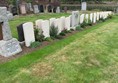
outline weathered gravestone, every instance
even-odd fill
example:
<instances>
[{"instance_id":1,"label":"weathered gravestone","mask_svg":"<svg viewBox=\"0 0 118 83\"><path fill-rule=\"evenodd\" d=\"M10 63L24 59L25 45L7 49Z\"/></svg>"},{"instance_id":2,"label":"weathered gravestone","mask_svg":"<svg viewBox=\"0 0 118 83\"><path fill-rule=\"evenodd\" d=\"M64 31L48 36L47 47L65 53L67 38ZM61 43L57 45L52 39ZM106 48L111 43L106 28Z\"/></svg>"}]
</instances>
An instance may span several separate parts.
<instances>
[{"instance_id":1,"label":"weathered gravestone","mask_svg":"<svg viewBox=\"0 0 118 83\"><path fill-rule=\"evenodd\" d=\"M22 14L26 14L27 13L26 10L26 4L20 4L20 13Z\"/></svg>"},{"instance_id":2,"label":"weathered gravestone","mask_svg":"<svg viewBox=\"0 0 118 83\"><path fill-rule=\"evenodd\" d=\"M27 5L27 11L29 12L33 12L32 4L31 3L27 3L26 7Z\"/></svg>"},{"instance_id":3,"label":"weathered gravestone","mask_svg":"<svg viewBox=\"0 0 118 83\"><path fill-rule=\"evenodd\" d=\"M7 17L10 21L11 20L14 18L12 13L9 11L7 11Z\"/></svg>"},{"instance_id":4,"label":"weathered gravestone","mask_svg":"<svg viewBox=\"0 0 118 83\"><path fill-rule=\"evenodd\" d=\"M60 7L57 7L56 12L56 13L60 13Z\"/></svg>"},{"instance_id":5,"label":"weathered gravestone","mask_svg":"<svg viewBox=\"0 0 118 83\"><path fill-rule=\"evenodd\" d=\"M64 12L67 13L68 8L66 7L64 7Z\"/></svg>"},{"instance_id":6,"label":"weathered gravestone","mask_svg":"<svg viewBox=\"0 0 118 83\"><path fill-rule=\"evenodd\" d=\"M24 24L19 24L21 25L17 26L18 37L18 41L21 42L23 42L25 39L24 38L23 25Z\"/></svg>"},{"instance_id":7,"label":"weathered gravestone","mask_svg":"<svg viewBox=\"0 0 118 83\"><path fill-rule=\"evenodd\" d=\"M70 17L66 17L65 20L65 28L66 30L70 30L70 23L71 17L69 16Z\"/></svg>"},{"instance_id":8,"label":"weathered gravestone","mask_svg":"<svg viewBox=\"0 0 118 83\"><path fill-rule=\"evenodd\" d=\"M7 14L7 8L5 7L0 7L0 55L5 56L3 57L8 57L16 54L22 51L21 47L20 46L18 41L16 40L18 39L12 38L12 37L9 25L8 20L10 20L6 17L8 17Z\"/></svg>"},{"instance_id":9,"label":"weathered gravestone","mask_svg":"<svg viewBox=\"0 0 118 83\"><path fill-rule=\"evenodd\" d=\"M38 5L34 5L33 8L34 6L34 12L35 14L39 13L39 10Z\"/></svg>"},{"instance_id":10,"label":"weathered gravestone","mask_svg":"<svg viewBox=\"0 0 118 83\"><path fill-rule=\"evenodd\" d=\"M50 5L48 5L48 11L49 13L52 12L52 6Z\"/></svg>"},{"instance_id":11,"label":"weathered gravestone","mask_svg":"<svg viewBox=\"0 0 118 83\"><path fill-rule=\"evenodd\" d=\"M44 8L43 5L40 5L40 12L44 12Z\"/></svg>"},{"instance_id":12,"label":"weathered gravestone","mask_svg":"<svg viewBox=\"0 0 118 83\"><path fill-rule=\"evenodd\" d=\"M86 10L87 8L87 4L86 0L82 0L81 6L81 10Z\"/></svg>"},{"instance_id":13,"label":"weathered gravestone","mask_svg":"<svg viewBox=\"0 0 118 83\"><path fill-rule=\"evenodd\" d=\"M72 12L71 21L71 28L75 30L76 28L79 24L78 25L79 21L79 12L78 11L74 11Z\"/></svg>"},{"instance_id":14,"label":"weathered gravestone","mask_svg":"<svg viewBox=\"0 0 118 83\"><path fill-rule=\"evenodd\" d=\"M25 41L25 44L28 48L30 46L32 42L35 42L35 38L34 33L33 23L31 22L26 22L28 23L24 23L23 26L24 37Z\"/></svg>"},{"instance_id":15,"label":"weathered gravestone","mask_svg":"<svg viewBox=\"0 0 118 83\"><path fill-rule=\"evenodd\" d=\"M85 18L85 14L82 14L80 17L80 24L82 24L84 22Z\"/></svg>"},{"instance_id":16,"label":"weathered gravestone","mask_svg":"<svg viewBox=\"0 0 118 83\"><path fill-rule=\"evenodd\" d=\"M12 10L11 10L13 15L18 15L17 8L15 7L13 7Z\"/></svg>"},{"instance_id":17,"label":"weathered gravestone","mask_svg":"<svg viewBox=\"0 0 118 83\"><path fill-rule=\"evenodd\" d=\"M41 22L41 28L43 32L43 34L45 37L46 38L50 37L50 32L49 21L47 20L45 20Z\"/></svg>"}]
</instances>

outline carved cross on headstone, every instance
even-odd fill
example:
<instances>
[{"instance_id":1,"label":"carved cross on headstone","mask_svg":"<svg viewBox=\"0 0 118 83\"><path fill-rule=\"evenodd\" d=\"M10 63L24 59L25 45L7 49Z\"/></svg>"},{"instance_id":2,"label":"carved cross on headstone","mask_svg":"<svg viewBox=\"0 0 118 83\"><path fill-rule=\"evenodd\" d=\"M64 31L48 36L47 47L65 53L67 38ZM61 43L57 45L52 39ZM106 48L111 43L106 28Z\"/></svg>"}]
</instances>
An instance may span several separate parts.
<instances>
[{"instance_id":1,"label":"carved cross on headstone","mask_svg":"<svg viewBox=\"0 0 118 83\"><path fill-rule=\"evenodd\" d=\"M7 41L8 40L12 39L11 31L9 25L9 21L8 23L9 18L7 14L7 8L5 7L0 7L0 19L1 29L2 27L3 40Z\"/></svg>"},{"instance_id":2,"label":"carved cross on headstone","mask_svg":"<svg viewBox=\"0 0 118 83\"><path fill-rule=\"evenodd\" d=\"M8 57L16 54L22 51L21 47L20 46L18 41L16 40L18 39L12 38L11 31L9 26L9 22L8 22L12 17L12 15L8 12L6 7L0 7L0 55L5 56L3 57Z\"/></svg>"}]
</instances>

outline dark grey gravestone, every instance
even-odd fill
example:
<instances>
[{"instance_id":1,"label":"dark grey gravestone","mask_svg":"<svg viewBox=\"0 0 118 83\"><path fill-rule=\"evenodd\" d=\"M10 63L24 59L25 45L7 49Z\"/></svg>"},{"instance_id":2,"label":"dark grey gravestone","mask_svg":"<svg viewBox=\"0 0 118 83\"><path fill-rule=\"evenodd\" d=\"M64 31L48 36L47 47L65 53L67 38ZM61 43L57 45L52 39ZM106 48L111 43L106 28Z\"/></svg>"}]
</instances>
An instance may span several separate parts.
<instances>
[{"instance_id":1,"label":"dark grey gravestone","mask_svg":"<svg viewBox=\"0 0 118 83\"><path fill-rule=\"evenodd\" d=\"M44 12L44 8L43 5L40 5L40 12Z\"/></svg>"},{"instance_id":2,"label":"dark grey gravestone","mask_svg":"<svg viewBox=\"0 0 118 83\"><path fill-rule=\"evenodd\" d=\"M15 8L14 6L12 9L12 14L14 15L18 15L17 10L16 6Z\"/></svg>"},{"instance_id":3,"label":"dark grey gravestone","mask_svg":"<svg viewBox=\"0 0 118 83\"><path fill-rule=\"evenodd\" d=\"M17 26L18 38L18 40L19 42L23 42L24 40L24 35L23 28L23 24L19 24L21 25Z\"/></svg>"}]
</instances>

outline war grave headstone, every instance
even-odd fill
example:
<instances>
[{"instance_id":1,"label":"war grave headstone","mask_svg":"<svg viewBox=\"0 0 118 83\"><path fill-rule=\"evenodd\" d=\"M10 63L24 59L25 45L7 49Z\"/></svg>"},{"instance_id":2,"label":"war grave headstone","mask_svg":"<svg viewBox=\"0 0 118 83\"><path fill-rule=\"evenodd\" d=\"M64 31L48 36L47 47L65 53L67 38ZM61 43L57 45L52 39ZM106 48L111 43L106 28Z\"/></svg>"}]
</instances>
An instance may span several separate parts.
<instances>
[{"instance_id":1,"label":"war grave headstone","mask_svg":"<svg viewBox=\"0 0 118 83\"><path fill-rule=\"evenodd\" d=\"M59 18L54 20L54 24L55 28L58 28L58 33L59 35L62 31L62 26L63 28L62 24L62 20L63 19Z\"/></svg>"},{"instance_id":2,"label":"war grave headstone","mask_svg":"<svg viewBox=\"0 0 118 83\"><path fill-rule=\"evenodd\" d=\"M87 2L84 0L82 0L81 6L81 10L87 10Z\"/></svg>"},{"instance_id":3,"label":"war grave headstone","mask_svg":"<svg viewBox=\"0 0 118 83\"><path fill-rule=\"evenodd\" d=\"M31 43L34 42L35 42L35 38L34 33L33 23L32 22L28 22L23 24L23 29L25 42L26 47L30 47Z\"/></svg>"},{"instance_id":4,"label":"war grave headstone","mask_svg":"<svg viewBox=\"0 0 118 83\"><path fill-rule=\"evenodd\" d=\"M39 11L38 5L33 5L34 9L34 13L36 14L40 12Z\"/></svg>"},{"instance_id":5,"label":"war grave headstone","mask_svg":"<svg viewBox=\"0 0 118 83\"><path fill-rule=\"evenodd\" d=\"M58 31L58 35L61 31L61 27L60 29L61 26L59 17L58 19L55 19L54 22L54 27L57 28Z\"/></svg>"},{"instance_id":6,"label":"war grave headstone","mask_svg":"<svg viewBox=\"0 0 118 83\"><path fill-rule=\"evenodd\" d=\"M88 23L89 18L89 14L86 14L85 17L86 22Z\"/></svg>"},{"instance_id":7,"label":"war grave headstone","mask_svg":"<svg viewBox=\"0 0 118 83\"><path fill-rule=\"evenodd\" d=\"M61 24L61 29L62 31L65 30L65 16L63 16L60 18Z\"/></svg>"},{"instance_id":8,"label":"war grave headstone","mask_svg":"<svg viewBox=\"0 0 118 83\"><path fill-rule=\"evenodd\" d=\"M85 14L82 14L80 17L80 24L82 24L84 22L85 18Z\"/></svg>"},{"instance_id":9,"label":"war grave headstone","mask_svg":"<svg viewBox=\"0 0 118 83\"><path fill-rule=\"evenodd\" d=\"M68 30L70 30L70 21L71 17L69 16L70 17L66 17L65 20L65 28Z\"/></svg>"},{"instance_id":10,"label":"war grave headstone","mask_svg":"<svg viewBox=\"0 0 118 83\"><path fill-rule=\"evenodd\" d=\"M71 21L71 25L72 29L74 29L75 31L76 27L80 24L78 24L79 20L79 12L78 11L74 11L72 12Z\"/></svg>"},{"instance_id":11,"label":"war grave headstone","mask_svg":"<svg viewBox=\"0 0 118 83\"><path fill-rule=\"evenodd\" d=\"M96 23L97 16L95 12L94 14L93 23Z\"/></svg>"},{"instance_id":12,"label":"war grave headstone","mask_svg":"<svg viewBox=\"0 0 118 83\"><path fill-rule=\"evenodd\" d=\"M91 12L90 17L91 22L93 22L93 12L92 14Z\"/></svg>"},{"instance_id":13,"label":"war grave headstone","mask_svg":"<svg viewBox=\"0 0 118 83\"><path fill-rule=\"evenodd\" d=\"M18 37L18 41L21 42L23 42L25 39L24 38L23 25L24 24L19 24L21 25L17 26Z\"/></svg>"},{"instance_id":14,"label":"war grave headstone","mask_svg":"<svg viewBox=\"0 0 118 83\"><path fill-rule=\"evenodd\" d=\"M9 18L6 17L8 17L7 14L7 8L5 7L0 7L0 55L5 56L3 57L8 57L16 54L22 51L21 47L20 46L18 41L16 40L18 39L12 38L12 37L10 29L9 22L8 23Z\"/></svg>"},{"instance_id":15,"label":"war grave headstone","mask_svg":"<svg viewBox=\"0 0 118 83\"><path fill-rule=\"evenodd\" d=\"M99 17L99 12L97 12L97 20L98 22L100 15Z\"/></svg>"},{"instance_id":16,"label":"war grave headstone","mask_svg":"<svg viewBox=\"0 0 118 83\"><path fill-rule=\"evenodd\" d=\"M51 26L49 27L54 26L54 21L55 23L56 18L51 18L50 20L49 18L50 25Z\"/></svg>"},{"instance_id":17,"label":"war grave headstone","mask_svg":"<svg viewBox=\"0 0 118 83\"><path fill-rule=\"evenodd\" d=\"M24 4L20 4L20 13L22 14L26 14L27 13L26 10L26 5Z\"/></svg>"},{"instance_id":18,"label":"war grave headstone","mask_svg":"<svg viewBox=\"0 0 118 83\"><path fill-rule=\"evenodd\" d=\"M43 34L45 37L46 38L50 37L50 29L49 24L49 20L43 20L41 23L41 28L43 32Z\"/></svg>"},{"instance_id":19,"label":"war grave headstone","mask_svg":"<svg viewBox=\"0 0 118 83\"><path fill-rule=\"evenodd\" d=\"M41 29L41 22L44 20L40 19L38 20L36 20L35 23L37 29Z\"/></svg>"}]
</instances>

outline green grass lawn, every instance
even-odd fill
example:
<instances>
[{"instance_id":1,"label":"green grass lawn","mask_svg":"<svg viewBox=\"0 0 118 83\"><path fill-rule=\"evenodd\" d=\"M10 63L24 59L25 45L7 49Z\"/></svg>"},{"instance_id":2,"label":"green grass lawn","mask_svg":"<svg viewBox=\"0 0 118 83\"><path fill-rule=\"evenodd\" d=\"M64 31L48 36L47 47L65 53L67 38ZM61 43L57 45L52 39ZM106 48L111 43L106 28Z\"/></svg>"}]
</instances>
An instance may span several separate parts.
<instances>
[{"instance_id":1,"label":"green grass lawn","mask_svg":"<svg viewBox=\"0 0 118 83\"><path fill-rule=\"evenodd\" d=\"M69 37L54 43L43 48L39 50L34 51L34 52L27 55L3 64L0 64L0 83L117 83L118 81L118 31L118 16L115 16L114 18L105 22L96 25L84 31L80 32L77 33Z\"/></svg>"},{"instance_id":2,"label":"green grass lawn","mask_svg":"<svg viewBox=\"0 0 118 83\"><path fill-rule=\"evenodd\" d=\"M39 19L46 19L47 20L51 18L58 18L62 16L68 16L71 14L63 13L57 14L53 13L51 14L44 14L32 15L26 16L22 16L15 18L11 21L10 20L10 25L13 37L18 38L17 30L17 26L23 23L28 22L34 22Z\"/></svg>"}]
</instances>

